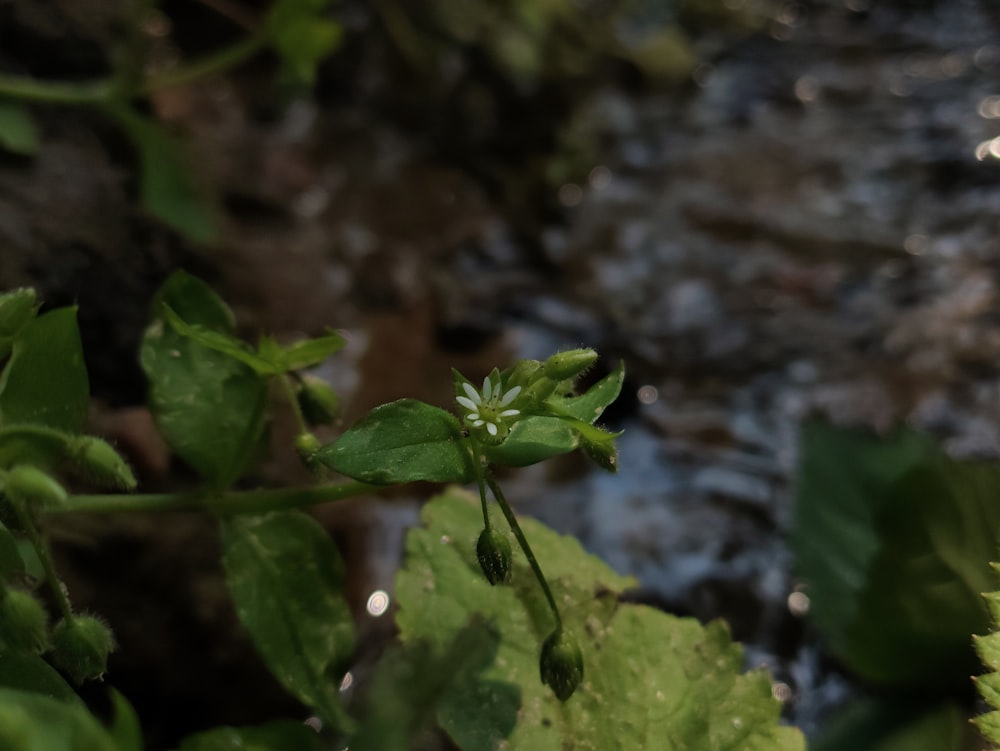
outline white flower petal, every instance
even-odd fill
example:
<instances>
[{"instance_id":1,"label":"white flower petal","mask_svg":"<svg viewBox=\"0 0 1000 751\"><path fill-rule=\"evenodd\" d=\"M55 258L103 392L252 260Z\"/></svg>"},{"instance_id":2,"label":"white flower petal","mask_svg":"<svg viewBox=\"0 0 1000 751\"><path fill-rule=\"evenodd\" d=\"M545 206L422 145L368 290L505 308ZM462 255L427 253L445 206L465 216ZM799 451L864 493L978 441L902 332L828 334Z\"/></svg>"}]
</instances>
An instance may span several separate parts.
<instances>
[{"instance_id":1,"label":"white flower petal","mask_svg":"<svg viewBox=\"0 0 1000 751\"><path fill-rule=\"evenodd\" d=\"M466 419L472 421L476 421L481 419L479 413L477 412L473 412L467 415L466 414Z\"/></svg>"},{"instance_id":2,"label":"white flower petal","mask_svg":"<svg viewBox=\"0 0 1000 751\"><path fill-rule=\"evenodd\" d=\"M484 425L485 421L481 419L477 419L471 424L475 427L480 427Z\"/></svg>"},{"instance_id":3,"label":"white flower petal","mask_svg":"<svg viewBox=\"0 0 1000 751\"><path fill-rule=\"evenodd\" d=\"M471 384L464 382L461 385L471 401L478 405L482 404L482 397Z\"/></svg>"},{"instance_id":4,"label":"white flower petal","mask_svg":"<svg viewBox=\"0 0 1000 751\"><path fill-rule=\"evenodd\" d=\"M509 404L518 396L522 389L522 386L515 386L506 393L500 401L499 406L503 407Z\"/></svg>"},{"instance_id":5,"label":"white flower petal","mask_svg":"<svg viewBox=\"0 0 1000 751\"><path fill-rule=\"evenodd\" d=\"M459 396L455 399L460 405L474 411L477 410L480 405L475 402L471 399L463 396Z\"/></svg>"},{"instance_id":6,"label":"white flower petal","mask_svg":"<svg viewBox=\"0 0 1000 751\"><path fill-rule=\"evenodd\" d=\"M497 425L492 422L487 422L486 425L487 430L491 436L495 436L498 434L498 430Z\"/></svg>"},{"instance_id":7,"label":"white flower petal","mask_svg":"<svg viewBox=\"0 0 1000 751\"><path fill-rule=\"evenodd\" d=\"M499 415L499 417L512 417L520 414L520 410L516 409L509 409L502 411Z\"/></svg>"},{"instance_id":8,"label":"white flower petal","mask_svg":"<svg viewBox=\"0 0 1000 751\"><path fill-rule=\"evenodd\" d=\"M488 375L487 377L484 378L482 390L482 396L484 403L489 401L492 397L492 382Z\"/></svg>"}]
</instances>

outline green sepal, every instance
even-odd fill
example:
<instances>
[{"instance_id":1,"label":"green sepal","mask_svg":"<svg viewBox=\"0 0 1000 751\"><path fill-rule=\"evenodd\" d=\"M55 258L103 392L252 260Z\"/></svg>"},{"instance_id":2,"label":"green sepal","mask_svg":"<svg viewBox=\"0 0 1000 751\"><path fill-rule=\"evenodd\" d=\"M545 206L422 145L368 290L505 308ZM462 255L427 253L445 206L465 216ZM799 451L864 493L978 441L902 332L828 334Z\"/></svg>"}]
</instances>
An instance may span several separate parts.
<instances>
[{"instance_id":1,"label":"green sepal","mask_svg":"<svg viewBox=\"0 0 1000 751\"><path fill-rule=\"evenodd\" d=\"M0 598L0 644L15 653L41 654L47 650L49 645L48 630L48 615L41 603L30 593L16 589L6 589Z\"/></svg>"},{"instance_id":2,"label":"green sepal","mask_svg":"<svg viewBox=\"0 0 1000 751\"><path fill-rule=\"evenodd\" d=\"M977 654L982 662L990 669L994 671L1000 671L1000 630L986 635L973 635L973 644Z\"/></svg>"},{"instance_id":3,"label":"green sepal","mask_svg":"<svg viewBox=\"0 0 1000 751\"><path fill-rule=\"evenodd\" d=\"M1000 711L995 710L975 717L971 720L981 734L995 744L1000 742Z\"/></svg>"},{"instance_id":4,"label":"green sepal","mask_svg":"<svg viewBox=\"0 0 1000 751\"><path fill-rule=\"evenodd\" d=\"M511 429L506 439L501 444L493 446L483 445L482 450L484 455L489 461L500 465L516 467L527 466L573 450L578 446L578 435L568 422L557 417L531 415L517 422Z\"/></svg>"},{"instance_id":5,"label":"green sepal","mask_svg":"<svg viewBox=\"0 0 1000 751\"><path fill-rule=\"evenodd\" d=\"M102 677L106 670L108 657L115 647L115 640L109 627L96 617L83 615L61 620L52 631L52 660L78 684Z\"/></svg>"},{"instance_id":6,"label":"green sepal","mask_svg":"<svg viewBox=\"0 0 1000 751\"><path fill-rule=\"evenodd\" d=\"M596 351L590 348L565 351L554 354L545 361L543 368L546 376L556 381L562 381L575 378L588 369L596 361L598 356Z\"/></svg>"},{"instance_id":7,"label":"green sepal","mask_svg":"<svg viewBox=\"0 0 1000 751\"><path fill-rule=\"evenodd\" d=\"M340 473L358 480L375 484L388 484L421 480L440 482L467 482L475 478L470 457L461 436L461 426L453 415L436 407L414 399L401 399L375 408L342 435L337 441L322 448L315 455L318 461Z\"/></svg>"},{"instance_id":8,"label":"green sepal","mask_svg":"<svg viewBox=\"0 0 1000 751\"><path fill-rule=\"evenodd\" d=\"M1000 673L994 672L978 676L974 676L973 679L980 694L987 704L994 709L1000 709Z\"/></svg>"},{"instance_id":9,"label":"green sepal","mask_svg":"<svg viewBox=\"0 0 1000 751\"><path fill-rule=\"evenodd\" d=\"M119 490L134 490L137 486L137 480L130 466L111 444L95 436L81 435L71 439L68 446L68 458L72 469L82 476L102 487Z\"/></svg>"},{"instance_id":10,"label":"green sepal","mask_svg":"<svg viewBox=\"0 0 1000 751\"><path fill-rule=\"evenodd\" d=\"M540 675L542 682L550 687L561 702L567 701L572 695L583 680L584 670L582 653L578 641L570 634L560 627L547 637L542 647L539 661Z\"/></svg>"},{"instance_id":11,"label":"green sepal","mask_svg":"<svg viewBox=\"0 0 1000 751\"><path fill-rule=\"evenodd\" d=\"M31 465L17 465L8 470L0 481L0 489L9 499L24 506L44 510L58 509L66 503L67 493L60 483L43 470Z\"/></svg>"},{"instance_id":12,"label":"green sepal","mask_svg":"<svg viewBox=\"0 0 1000 751\"><path fill-rule=\"evenodd\" d=\"M492 527L482 531L478 539L476 548L477 556L481 569L491 585L510 583L511 562L512 550L508 537L496 529Z\"/></svg>"}]
</instances>

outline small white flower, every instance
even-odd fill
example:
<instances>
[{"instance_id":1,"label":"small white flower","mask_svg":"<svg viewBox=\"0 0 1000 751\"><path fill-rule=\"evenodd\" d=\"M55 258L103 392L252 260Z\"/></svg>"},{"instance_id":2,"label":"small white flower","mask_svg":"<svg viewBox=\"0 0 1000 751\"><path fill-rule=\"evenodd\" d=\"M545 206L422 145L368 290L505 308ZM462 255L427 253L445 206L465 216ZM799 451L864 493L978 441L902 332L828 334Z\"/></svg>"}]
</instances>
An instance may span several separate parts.
<instances>
[{"instance_id":1,"label":"small white flower","mask_svg":"<svg viewBox=\"0 0 1000 751\"><path fill-rule=\"evenodd\" d=\"M507 431L507 419L520 415L520 410L507 408L522 391L521 386L516 386L501 394L502 386L498 376L495 381L488 375L484 380L481 393L468 383L462 382L462 388L467 396L456 396L456 401L463 407L471 411L465 416L470 425L477 428L484 427L491 437L497 437L501 430Z\"/></svg>"}]
</instances>

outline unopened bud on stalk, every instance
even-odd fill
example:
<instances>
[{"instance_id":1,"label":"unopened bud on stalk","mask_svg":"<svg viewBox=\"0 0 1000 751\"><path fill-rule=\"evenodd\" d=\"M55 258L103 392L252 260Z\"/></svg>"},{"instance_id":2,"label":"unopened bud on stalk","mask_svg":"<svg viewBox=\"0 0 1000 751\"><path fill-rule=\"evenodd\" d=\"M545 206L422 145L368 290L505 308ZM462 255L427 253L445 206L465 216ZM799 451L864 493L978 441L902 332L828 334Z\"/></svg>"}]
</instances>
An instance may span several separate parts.
<instances>
[{"instance_id":1,"label":"unopened bud on stalk","mask_svg":"<svg viewBox=\"0 0 1000 751\"><path fill-rule=\"evenodd\" d=\"M114 646L114 640L111 630L100 620L92 616L83 615L64 619L58 623L53 632L53 661L67 673L78 684L88 680L100 678L107 669L107 659Z\"/></svg>"},{"instance_id":2,"label":"unopened bud on stalk","mask_svg":"<svg viewBox=\"0 0 1000 751\"><path fill-rule=\"evenodd\" d=\"M19 465L10 469L0 482L4 493L15 503L36 505L44 509L51 509L60 507L66 502L67 495L63 487L53 478L41 469L31 465Z\"/></svg>"},{"instance_id":3,"label":"unopened bud on stalk","mask_svg":"<svg viewBox=\"0 0 1000 751\"><path fill-rule=\"evenodd\" d=\"M585 439L581 435L580 445L584 452L604 470L614 473L618 471L618 452L613 440L603 441L593 441Z\"/></svg>"},{"instance_id":4,"label":"unopened bud on stalk","mask_svg":"<svg viewBox=\"0 0 1000 751\"><path fill-rule=\"evenodd\" d=\"M595 350L588 348L584 349L576 349L558 353L548 358L544 364L544 372L547 377L557 381L561 381L575 377L587 369L596 361L598 356Z\"/></svg>"},{"instance_id":5,"label":"unopened bud on stalk","mask_svg":"<svg viewBox=\"0 0 1000 751\"><path fill-rule=\"evenodd\" d=\"M82 474L101 486L122 490L134 490L138 483L130 467L117 451L108 442L93 436L75 436L69 443L69 457L75 469Z\"/></svg>"},{"instance_id":6,"label":"unopened bud on stalk","mask_svg":"<svg viewBox=\"0 0 1000 751\"><path fill-rule=\"evenodd\" d=\"M560 701L566 702L583 680L583 662L581 650L574 638L558 627L543 643L540 659L540 671L542 683L550 686Z\"/></svg>"},{"instance_id":7,"label":"unopened bud on stalk","mask_svg":"<svg viewBox=\"0 0 1000 751\"><path fill-rule=\"evenodd\" d=\"M322 447L321 441L313 434L308 432L304 432L296 436L294 443L295 449L300 459L306 467L313 469L316 465L315 453Z\"/></svg>"},{"instance_id":8,"label":"unopened bud on stalk","mask_svg":"<svg viewBox=\"0 0 1000 751\"><path fill-rule=\"evenodd\" d=\"M321 379L314 376L304 375L302 378L300 387L297 394L297 399L304 418L311 426L328 425L334 422L339 411L340 399L330 385Z\"/></svg>"},{"instance_id":9,"label":"unopened bud on stalk","mask_svg":"<svg viewBox=\"0 0 1000 751\"><path fill-rule=\"evenodd\" d=\"M482 570L488 581L493 585L509 583L510 579L511 553L511 546L507 537L495 529L482 530L477 543L477 556Z\"/></svg>"}]
</instances>

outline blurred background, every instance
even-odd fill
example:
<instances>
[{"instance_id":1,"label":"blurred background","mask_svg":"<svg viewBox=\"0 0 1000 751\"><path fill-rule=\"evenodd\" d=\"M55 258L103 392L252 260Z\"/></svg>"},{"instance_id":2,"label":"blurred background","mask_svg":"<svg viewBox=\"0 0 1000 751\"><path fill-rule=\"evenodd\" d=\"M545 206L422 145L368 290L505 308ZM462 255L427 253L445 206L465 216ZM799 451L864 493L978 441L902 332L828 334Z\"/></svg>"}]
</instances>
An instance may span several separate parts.
<instances>
[{"instance_id":1,"label":"blurred background","mask_svg":"<svg viewBox=\"0 0 1000 751\"><path fill-rule=\"evenodd\" d=\"M768 666L785 716L825 749L974 749L971 632L987 628L985 613L950 553L967 548L967 530L999 517L961 510L968 496L995 500L992 464L1000 452L1000 316L997 311L1000 213L1000 5L984 0L294 0L0 0L0 287L35 286L49 305L78 304L94 399L92 426L128 451L148 490L182 487L194 477L157 441L136 354L152 296L170 271L180 267L206 278L231 305L247 338L269 331L284 341L336 327L349 346L318 370L342 395L344 427L377 404L407 395L448 407L453 366L475 381L496 366L584 345L602 353L595 380L624 359L628 381L604 423L623 431L619 474L605 476L576 456L510 474L505 491L518 509L580 539L588 550L641 582L633 598L681 615L727 619L751 666ZM211 520L177 516L75 519L62 533L63 568L75 600L108 617L122 645L107 678L137 705L155 749L204 726L302 714L260 667L226 600ZM372 591L391 593L404 531L434 488L404 487L379 497L316 510L347 555L363 641L358 674L392 634L391 623L364 608ZM311 481L295 462L287 416L277 413L272 452L250 483L276 486ZM977 571L998 555L995 534L973 549ZM922 600L946 576L958 599ZM908 502L937 484L947 488L923 503L929 522ZM989 476L967 493L970 461ZM941 554L941 571L922 569L930 550ZM934 620L911 640L901 631ZM905 602L886 599L910 583Z\"/></svg>"}]
</instances>

